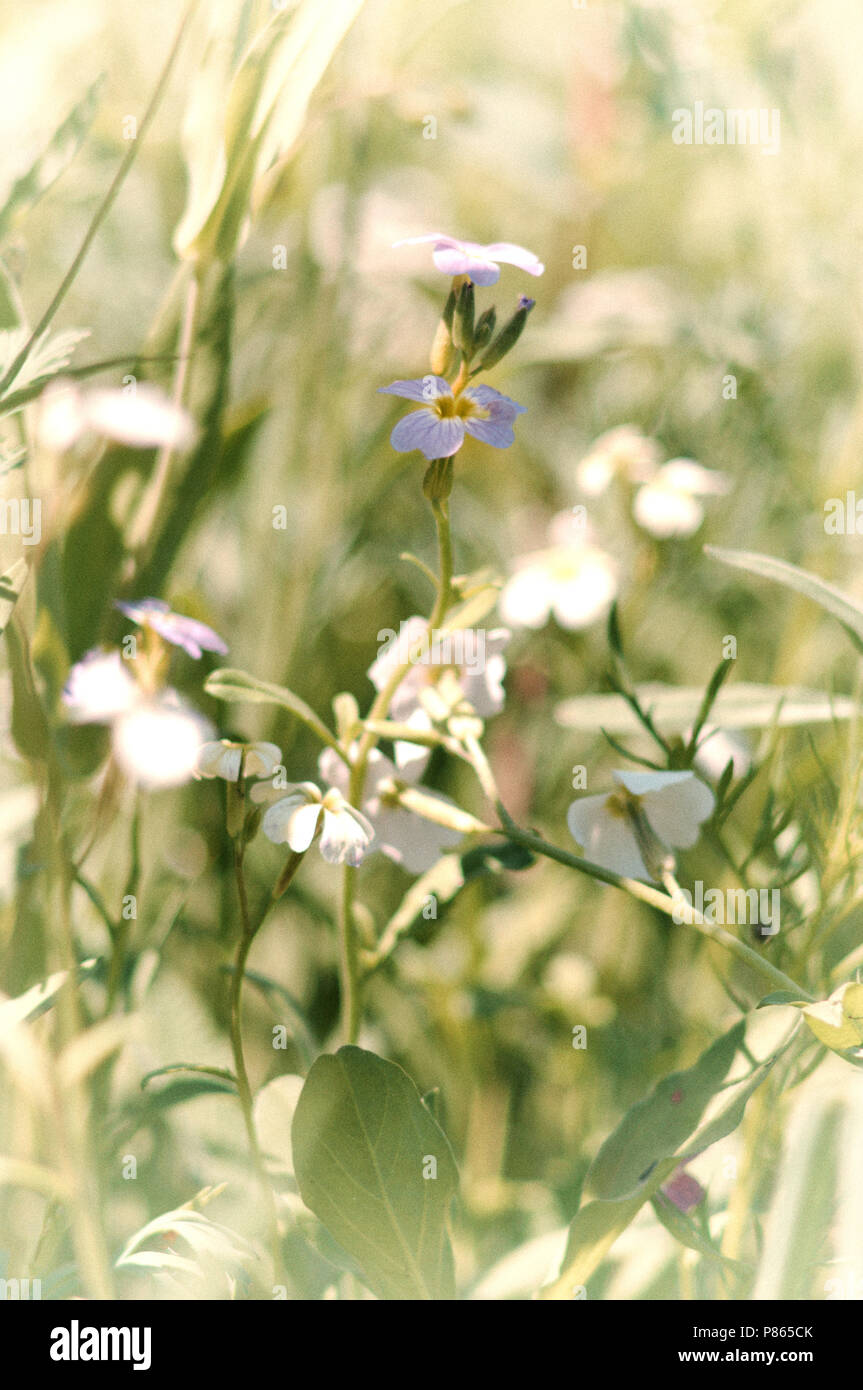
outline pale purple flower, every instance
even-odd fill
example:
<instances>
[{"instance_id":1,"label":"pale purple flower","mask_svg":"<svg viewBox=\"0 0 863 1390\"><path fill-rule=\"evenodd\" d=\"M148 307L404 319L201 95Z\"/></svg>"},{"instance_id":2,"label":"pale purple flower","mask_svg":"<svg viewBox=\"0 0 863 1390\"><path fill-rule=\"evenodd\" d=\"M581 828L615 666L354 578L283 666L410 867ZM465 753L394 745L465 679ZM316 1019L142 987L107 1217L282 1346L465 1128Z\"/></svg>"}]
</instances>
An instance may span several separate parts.
<instances>
[{"instance_id":1,"label":"pale purple flower","mask_svg":"<svg viewBox=\"0 0 863 1390\"><path fill-rule=\"evenodd\" d=\"M224 655L229 650L222 639L208 626L194 619L172 612L165 601L154 598L147 598L133 602L116 601L115 606L140 626L149 627L170 643L180 647L195 659L201 659L204 650L211 651Z\"/></svg>"},{"instance_id":2,"label":"pale purple flower","mask_svg":"<svg viewBox=\"0 0 863 1390\"><path fill-rule=\"evenodd\" d=\"M511 264L534 276L542 275L545 267L532 252L512 243L500 242L485 245L437 233L402 239L395 243L393 247L434 243L433 261L436 269L449 276L467 275L475 284L483 287L495 284L500 276L500 263Z\"/></svg>"},{"instance_id":3,"label":"pale purple flower","mask_svg":"<svg viewBox=\"0 0 863 1390\"><path fill-rule=\"evenodd\" d=\"M272 802L263 816L261 827L266 837L275 843L286 843L294 853L304 853L318 835L321 855L330 864L346 863L353 868L359 865L374 839L374 828L364 814L349 804L339 789L330 787L324 793L312 782L294 783L279 787L267 782L260 782L251 789L251 798L256 802Z\"/></svg>"},{"instance_id":4,"label":"pale purple flower","mask_svg":"<svg viewBox=\"0 0 863 1390\"><path fill-rule=\"evenodd\" d=\"M453 456L464 443L465 432L495 448L507 448L514 442L513 422L526 408L486 385L469 386L454 397L449 383L442 377L430 374L423 378L397 381L378 389L379 393L394 395L425 404L423 409L412 412L397 423L391 434L392 447L399 452L422 451L429 460Z\"/></svg>"},{"instance_id":5,"label":"pale purple flower","mask_svg":"<svg viewBox=\"0 0 863 1390\"><path fill-rule=\"evenodd\" d=\"M380 849L385 855L410 873L419 874L431 868L444 852L455 847L462 839L461 833L426 819L399 805L395 793L395 780L399 775L395 765L376 748L369 753L361 802L363 812L374 829L374 849ZM319 768L322 778L347 796L351 772L333 749L325 749L319 757ZM454 807L455 803L441 794L423 788L424 796L445 806Z\"/></svg>"}]
</instances>

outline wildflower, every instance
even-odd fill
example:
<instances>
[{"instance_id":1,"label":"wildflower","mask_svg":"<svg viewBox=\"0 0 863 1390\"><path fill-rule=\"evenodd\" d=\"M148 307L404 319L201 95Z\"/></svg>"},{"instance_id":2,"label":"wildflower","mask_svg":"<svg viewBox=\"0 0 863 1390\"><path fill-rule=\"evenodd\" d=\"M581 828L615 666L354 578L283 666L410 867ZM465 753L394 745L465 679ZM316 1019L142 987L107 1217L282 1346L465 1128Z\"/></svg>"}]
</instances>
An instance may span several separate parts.
<instances>
[{"instance_id":1,"label":"wildflower","mask_svg":"<svg viewBox=\"0 0 863 1390\"><path fill-rule=\"evenodd\" d=\"M156 698L143 699L112 721L112 748L115 759L123 771L141 786L154 789L180 785L195 775L200 750L211 729L208 723L195 711L181 701L174 690L162 691Z\"/></svg>"},{"instance_id":2,"label":"wildflower","mask_svg":"<svg viewBox=\"0 0 863 1390\"><path fill-rule=\"evenodd\" d=\"M201 659L204 650L216 652L223 655L228 651L226 644L210 627L194 619L172 612L166 602L155 598L147 598L133 602L116 601L115 606L140 626L151 629L168 642L180 647L195 659Z\"/></svg>"},{"instance_id":3,"label":"wildflower","mask_svg":"<svg viewBox=\"0 0 863 1390\"><path fill-rule=\"evenodd\" d=\"M349 804L339 790L332 787L323 792L312 782L287 784L282 788L276 788L270 783L260 782L251 789L251 799L257 802L273 801L263 816L261 827L265 835L274 843L287 843L292 851L303 854L320 834L320 852L327 863L344 863L357 868L374 839L374 829L363 813Z\"/></svg>"},{"instance_id":4,"label":"wildflower","mask_svg":"<svg viewBox=\"0 0 863 1390\"><path fill-rule=\"evenodd\" d=\"M558 542L548 548L522 556L516 562L515 571L504 587L500 601L501 614L510 625L535 629L544 625L553 613L561 627L571 631L583 629L605 615L617 593L618 585L616 564L608 554L592 542L584 529L574 530L570 513L560 513L552 522L549 535Z\"/></svg>"},{"instance_id":5,"label":"wildflower","mask_svg":"<svg viewBox=\"0 0 863 1390\"><path fill-rule=\"evenodd\" d=\"M98 388L80 389L71 381L55 380L40 396L37 432L42 446L58 451L71 448L87 431L135 448L164 447L183 450L194 443L197 433L195 423L186 411L177 406L158 388L148 383L137 383L133 392L123 389Z\"/></svg>"},{"instance_id":6,"label":"wildflower","mask_svg":"<svg viewBox=\"0 0 863 1390\"><path fill-rule=\"evenodd\" d=\"M714 794L689 771L627 771L611 773L621 790L606 794L581 798L570 805L567 815L567 824L573 837L583 848L586 858L606 869L626 877L650 878L655 876L645 865L640 841L634 823L635 817L642 815L650 830L663 844L679 848L689 848L697 841L700 825L711 813L715 804Z\"/></svg>"},{"instance_id":7,"label":"wildflower","mask_svg":"<svg viewBox=\"0 0 863 1390\"><path fill-rule=\"evenodd\" d=\"M444 722L450 715L467 707L482 719L500 712L506 699L502 684L506 671L506 660L503 652L512 634L505 627L474 635L474 649L469 651L468 633L432 633L429 641L428 621L416 615L401 624L398 636L388 644L368 670L369 678L377 691L383 690L397 669L408 661L411 653L420 643L424 644L421 658L413 663L397 687L390 703L390 713L395 722L412 724L419 730L431 730L435 722ZM396 763L401 771L428 761L428 748L400 740L396 745ZM480 634L483 639L481 646L476 639Z\"/></svg>"},{"instance_id":8,"label":"wildflower","mask_svg":"<svg viewBox=\"0 0 863 1390\"><path fill-rule=\"evenodd\" d=\"M378 388L379 392L425 403L422 409L412 412L397 423L391 434L392 447L400 453L420 449L429 460L451 457L463 445L466 433L496 448L508 448L514 441L513 420L527 409L487 385L468 386L454 397L450 384L442 377L430 374L423 378L396 381L386 387Z\"/></svg>"},{"instance_id":9,"label":"wildflower","mask_svg":"<svg viewBox=\"0 0 863 1390\"><path fill-rule=\"evenodd\" d=\"M394 247L434 243L433 261L436 268L448 276L467 275L477 285L485 287L497 283L500 276L500 263L512 264L534 276L542 275L545 267L533 253L515 244L501 242L484 245L441 234L428 234L422 236L406 238L394 243Z\"/></svg>"},{"instance_id":10,"label":"wildflower","mask_svg":"<svg viewBox=\"0 0 863 1390\"><path fill-rule=\"evenodd\" d=\"M616 476L622 476L626 482L645 483L652 478L659 463L660 453L657 443L631 425L623 425L606 432L596 439L587 455L576 466L576 481L581 491L591 497L604 493Z\"/></svg>"},{"instance_id":11,"label":"wildflower","mask_svg":"<svg viewBox=\"0 0 863 1390\"><path fill-rule=\"evenodd\" d=\"M698 499L703 496L724 494L728 489L727 479L719 472L705 468L692 460L680 458L670 460L661 467L655 477L639 489L633 504L633 514L638 524L658 539L690 536L698 529L704 518L704 507Z\"/></svg>"},{"instance_id":12,"label":"wildflower","mask_svg":"<svg viewBox=\"0 0 863 1390\"><path fill-rule=\"evenodd\" d=\"M140 699L140 688L128 670L119 652L93 649L71 668L62 696L70 721L74 723L107 722L132 708Z\"/></svg>"},{"instance_id":13,"label":"wildflower","mask_svg":"<svg viewBox=\"0 0 863 1390\"><path fill-rule=\"evenodd\" d=\"M238 782L241 768L245 777L271 778L281 763L281 750L274 744L267 742L242 743L224 739L204 744L199 753L197 771L200 777L209 779L220 777L229 782Z\"/></svg>"},{"instance_id":14,"label":"wildflower","mask_svg":"<svg viewBox=\"0 0 863 1390\"><path fill-rule=\"evenodd\" d=\"M428 820L400 806L398 800L398 771L393 762L378 750L373 748L369 753L361 802L363 812L374 829L374 849L380 849L385 855L410 873L422 873L431 868L446 850L451 849L461 841L462 833ZM322 778L346 794L350 776L349 770L333 749L326 749L319 757L319 768ZM452 807L456 804L441 794L424 789L424 797L445 807Z\"/></svg>"}]
</instances>

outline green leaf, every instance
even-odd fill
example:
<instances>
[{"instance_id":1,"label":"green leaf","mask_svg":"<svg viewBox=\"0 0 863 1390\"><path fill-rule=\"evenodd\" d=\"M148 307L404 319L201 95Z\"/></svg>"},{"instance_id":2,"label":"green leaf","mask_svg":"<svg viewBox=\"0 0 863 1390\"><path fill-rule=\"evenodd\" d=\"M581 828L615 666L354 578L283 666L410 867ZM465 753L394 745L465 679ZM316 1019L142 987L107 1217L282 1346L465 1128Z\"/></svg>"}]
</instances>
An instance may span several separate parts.
<instances>
[{"instance_id":1,"label":"green leaf","mask_svg":"<svg viewBox=\"0 0 863 1390\"><path fill-rule=\"evenodd\" d=\"M96 114L104 75L93 82L84 95L57 129L45 148L25 173L13 183L0 210L0 240L6 237L13 222L30 209L66 170L79 150L91 127Z\"/></svg>"},{"instance_id":2,"label":"green leaf","mask_svg":"<svg viewBox=\"0 0 863 1390\"><path fill-rule=\"evenodd\" d=\"M845 696L831 696L815 690L740 682L719 692L711 708L710 723L725 729L760 728L775 724L780 727L813 724L854 717L857 711L854 701ZM583 696L563 701L555 710L556 721L564 727L590 732L606 731L618 735L630 735L641 731L642 725L623 697L616 694ZM695 723L705 696L700 687L674 687L655 682L636 686L635 693L640 704L651 713L656 726L666 735L686 733Z\"/></svg>"},{"instance_id":3,"label":"green leaf","mask_svg":"<svg viewBox=\"0 0 863 1390\"><path fill-rule=\"evenodd\" d=\"M146 1089L149 1082L157 1077L179 1073L192 1073L205 1075L209 1078L218 1080L219 1086L209 1086L208 1090L224 1090L236 1092L237 1084L234 1074L227 1069L201 1064L188 1064L178 1063L163 1066L147 1073L141 1079L140 1085L142 1090Z\"/></svg>"},{"instance_id":4,"label":"green leaf","mask_svg":"<svg viewBox=\"0 0 863 1390\"><path fill-rule=\"evenodd\" d=\"M228 668L214 671L206 680L204 690L219 700L273 704L288 710L301 720L325 743L338 750L338 741L310 707L290 689L260 680L242 671Z\"/></svg>"},{"instance_id":5,"label":"green leaf","mask_svg":"<svg viewBox=\"0 0 863 1390\"><path fill-rule=\"evenodd\" d=\"M756 1007L759 1009L770 1006L777 1005L782 1005L803 1006L808 1001L799 999L793 991L785 990L778 990L768 994L758 1001Z\"/></svg>"},{"instance_id":6,"label":"green leaf","mask_svg":"<svg viewBox=\"0 0 863 1390\"><path fill-rule=\"evenodd\" d=\"M859 638L863 639L863 605L850 599L831 584L785 561L752 552L729 550L706 546L704 552L728 565L774 581L811 599L837 619Z\"/></svg>"},{"instance_id":7,"label":"green leaf","mask_svg":"<svg viewBox=\"0 0 863 1390\"><path fill-rule=\"evenodd\" d=\"M740 1122L751 1094L764 1080L772 1063L771 1058L729 1085L726 1079L737 1059L746 1033L742 1022L716 1041L690 1069L676 1073L661 1081L648 1098L633 1107L599 1151L585 1182L586 1201L573 1219L559 1277L539 1292L542 1299L559 1301L571 1298L574 1290L583 1285L648 1199L653 1199L680 1163L730 1134Z\"/></svg>"},{"instance_id":8,"label":"green leaf","mask_svg":"<svg viewBox=\"0 0 863 1390\"><path fill-rule=\"evenodd\" d=\"M357 1259L369 1288L381 1299L410 1300L452 1299L455 1295L453 1261L447 1228L448 1208L458 1184L457 1168L446 1137L424 1105L417 1088L400 1066L350 1045L318 1059L310 1071L297 1106L292 1131L294 1167L301 1197L348 1254ZM424 1177L430 1158L436 1159L436 1177Z\"/></svg>"},{"instance_id":9,"label":"green leaf","mask_svg":"<svg viewBox=\"0 0 863 1390\"><path fill-rule=\"evenodd\" d=\"M616 1199L636 1192L647 1171L660 1160L673 1154L697 1128L706 1108L727 1076L744 1038L744 1024L739 1024L713 1044L692 1067L663 1078L647 1098L633 1106L602 1146L589 1171L585 1189L590 1195L605 1199Z\"/></svg>"}]
</instances>

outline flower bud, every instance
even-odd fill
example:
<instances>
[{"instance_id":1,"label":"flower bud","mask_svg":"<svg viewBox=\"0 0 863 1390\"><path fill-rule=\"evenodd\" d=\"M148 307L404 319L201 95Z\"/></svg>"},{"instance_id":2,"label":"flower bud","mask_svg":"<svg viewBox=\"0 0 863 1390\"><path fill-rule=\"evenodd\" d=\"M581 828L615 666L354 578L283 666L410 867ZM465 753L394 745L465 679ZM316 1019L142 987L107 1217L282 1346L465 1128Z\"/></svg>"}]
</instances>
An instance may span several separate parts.
<instances>
[{"instance_id":1,"label":"flower bud","mask_svg":"<svg viewBox=\"0 0 863 1390\"><path fill-rule=\"evenodd\" d=\"M455 347L462 351L468 359L472 354L474 343L474 324L475 296L474 287L472 281L467 281L461 288L456 302L452 325L452 339Z\"/></svg>"},{"instance_id":2,"label":"flower bud","mask_svg":"<svg viewBox=\"0 0 863 1390\"><path fill-rule=\"evenodd\" d=\"M474 352L484 348L490 341L494 332L496 321L496 309L492 307L483 313L477 321L474 330L473 340Z\"/></svg>"},{"instance_id":3,"label":"flower bud","mask_svg":"<svg viewBox=\"0 0 863 1390\"><path fill-rule=\"evenodd\" d=\"M440 320L437 328L430 355L430 367L433 374L445 376L449 370L452 363L454 352L452 337L452 327L456 301L456 292L452 289L449 294Z\"/></svg>"},{"instance_id":4,"label":"flower bud","mask_svg":"<svg viewBox=\"0 0 863 1390\"><path fill-rule=\"evenodd\" d=\"M449 497L453 487L453 460L451 456L446 458L434 460L430 463L423 480L423 494L431 501L443 501Z\"/></svg>"},{"instance_id":5,"label":"flower bud","mask_svg":"<svg viewBox=\"0 0 863 1390\"><path fill-rule=\"evenodd\" d=\"M521 294L517 310L503 327L486 351L479 364L482 369L487 369L497 364L512 348L518 340L524 328L528 315L535 305L535 301Z\"/></svg>"}]
</instances>

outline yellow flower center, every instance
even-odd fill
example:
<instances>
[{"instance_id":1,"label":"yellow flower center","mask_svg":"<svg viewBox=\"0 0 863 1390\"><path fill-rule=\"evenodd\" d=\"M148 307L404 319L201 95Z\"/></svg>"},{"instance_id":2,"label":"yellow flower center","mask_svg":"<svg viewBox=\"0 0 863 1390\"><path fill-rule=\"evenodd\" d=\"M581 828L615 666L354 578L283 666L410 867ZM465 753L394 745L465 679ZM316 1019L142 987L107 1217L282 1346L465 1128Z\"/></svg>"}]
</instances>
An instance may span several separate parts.
<instances>
[{"instance_id":1,"label":"yellow flower center","mask_svg":"<svg viewBox=\"0 0 863 1390\"><path fill-rule=\"evenodd\" d=\"M441 419L458 417L462 419L474 417L485 419L489 419L489 413L481 407L472 397L463 394L459 394L454 397L450 394L437 398L432 404L433 408Z\"/></svg>"}]
</instances>

